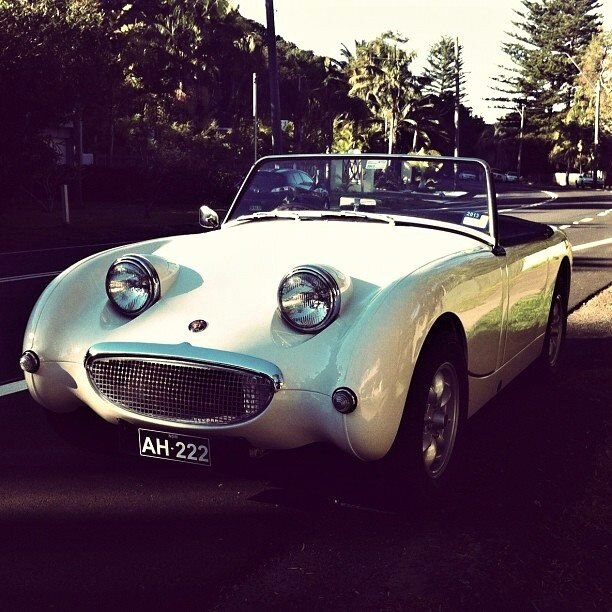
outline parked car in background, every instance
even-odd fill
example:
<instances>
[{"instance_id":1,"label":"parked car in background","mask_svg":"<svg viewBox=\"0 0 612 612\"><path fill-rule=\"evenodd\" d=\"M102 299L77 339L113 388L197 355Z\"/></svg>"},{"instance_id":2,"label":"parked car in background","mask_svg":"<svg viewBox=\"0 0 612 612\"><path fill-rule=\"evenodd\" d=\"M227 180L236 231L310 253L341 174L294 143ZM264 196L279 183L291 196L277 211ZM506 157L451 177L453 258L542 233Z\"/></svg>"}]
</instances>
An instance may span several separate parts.
<instances>
[{"instance_id":1,"label":"parked car in background","mask_svg":"<svg viewBox=\"0 0 612 612\"><path fill-rule=\"evenodd\" d=\"M458 173L458 177L460 180L469 181L477 181L479 177L478 173L474 171L463 171Z\"/></svg>"},{"instance_id":2,"label":"parked car in background","mask_svg":"<svg viewBox=\"0 0 612 612\"><path fill-rule=\"evenodd\" d=\"M363 461L375 461L406 486L436 487L452 474L466 421L524 369L536 362L543 381L558 368L565 332L572 257L569 241L560 229L498 213L490 169L484 161L465 158L387 155L315 155L266 157L254 164L221 225L213 210L202 206L199 223L211 232L151 240L107 250L79 262L53 280L37 302L27 326L20 363L30 391L58 430L87 447L103 426L140 456L210 467L230 440L255 449L288 449L315 443L328 443ZM295 185L286 178L296 174L307 184L308 199L278 200L279 188ZM398 177L403 189L375 180L387 169ZM483 178L457 190L455 173ZM310 197L317 188L326 197Z\"/></svg>"},{"instance_id":3,"label":"parked car in background","mask_svg":"<svg viewBox=\"0 0 612 612\"><path fill-rule=\"evenodd\" d=\"M272 210L282 204L295 206L302 205L308 207L321 205L326 208L329 200L328 192L317 185L314 179L305 171L292 168L284 168L266 171L259 173L255 181L250 185L243 198L245 204L251 212L256 212Z\"/></svg>"},{"instance_id":4,"label":"parked car in background","mask_svg":"<svg viewBox=\"0 0 612 612\"><path fill-rule=\"evenodd\" d=\"M576 186L579 188L591 187L595 187L600 184L600 181L595 182L593 175L589 173L583 173L579 174L576 180Z\"/></svg>"},{"instance_id":5,"label":"parked car in background","mask_svg":"<svg viewBox=\"0 0 612 612\"><path fill-rule=\"evenodd\" d=\"M517 182L519 181L519 177L517 173L513 171L509 171L505 173L504 177L504 181L507 182Z\"/></svg>"},{"instance_id":6,"label":"parked car in background","mask_svg":"<svg viewBox=\"0 0 612 612\"><path fill-rule=\"evenodd\" d=\"M499 182L499 181L503 182L505 179L505 173L501 172L501 171L496 169L492 169L492 176L494 180L494 181Z\"/></svg>"}]
</instances>

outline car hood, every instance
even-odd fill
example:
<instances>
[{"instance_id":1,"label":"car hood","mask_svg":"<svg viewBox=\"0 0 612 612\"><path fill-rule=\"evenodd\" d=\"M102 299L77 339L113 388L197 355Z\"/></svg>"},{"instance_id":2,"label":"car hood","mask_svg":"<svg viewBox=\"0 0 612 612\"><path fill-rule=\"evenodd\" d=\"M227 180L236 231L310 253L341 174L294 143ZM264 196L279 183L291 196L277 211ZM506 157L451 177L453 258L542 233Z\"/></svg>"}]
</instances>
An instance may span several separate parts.
<instances>
[{"instance_id":1,"label":"car hood","mask_svg":"<svg viewBox=\"0 0 612 612\"><path fill-rule=\"evenodd\" d=\"M104 332L89 341L156 342L168 345L187 342L193 345L252 355L274 362L279 346L290 347L309 340L312 335L291 333L277 314L277 291L282 278L298 265L317 264L333 268L343 275L350 277L351 297L343 305L334 333L341 334L343 328L362 313L372 299L392 283L433 262L488 247L473 238L438 229L357 221L332 221L266 220L223 227L212 233L176 237L161 241L133 245L113 253L152 253L178 266L178 273L174 282L158 302L136 318L128 321L106 305L103 312ZM189 322L201 318L208 323L203 335L188 331Z\"/></svg>"},{"instance_id":2,"label":"car hood","mask_svg":"<svg viewBox=\"0 0 612 612\"><path fill-rule=\"evenodd\" d=\"M192 268L211 280L253 277L260 279L273 277L276 287L284 275L299 265L318 264L332 266L344 274L377 287L385 286L432 262L463 252L485 249L486 245L470 237L435 228L396 225L358 221L280 220L276 219L224 226L221 230L204 235L183 236L166 242L156 253L181 266Z\"/></svg>"}]
</instances>

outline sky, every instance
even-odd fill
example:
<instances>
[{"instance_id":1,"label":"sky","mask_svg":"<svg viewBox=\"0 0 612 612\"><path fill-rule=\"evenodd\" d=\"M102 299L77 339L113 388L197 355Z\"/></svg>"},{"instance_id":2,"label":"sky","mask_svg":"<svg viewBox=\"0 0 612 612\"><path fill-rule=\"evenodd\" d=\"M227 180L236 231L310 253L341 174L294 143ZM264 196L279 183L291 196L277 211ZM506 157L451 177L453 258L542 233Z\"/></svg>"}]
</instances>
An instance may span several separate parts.
<instances>
[{"instance_id":1,"label":"sky","mask_svg":"<svg viewBox=\"0 0 612 612\"><path fill-rule=\"evenodd\" d=\"M506 56L501 50L502 43L509 40L506 32L513 30L512 21L518 20L514 10L522 7L521 0L274 0L276 34L305 50L311 50L318 55L340 58L340 50L343 43L353 52L355 40L372 40L385 31L393 30L408 38L406 47L417 52L417 57L413 63L414 70L419 73L424 66L430 47L443 36L457 37L462 45L467 97L463 102L491 124L504 113L485 99L496 95L490 88L493 76L499 75L498 65L506 63ZM265 0L234 0L241 15L265 25ZM612 29L612 0L600 0L605 29Z\"/></svg>"}]
</instances>

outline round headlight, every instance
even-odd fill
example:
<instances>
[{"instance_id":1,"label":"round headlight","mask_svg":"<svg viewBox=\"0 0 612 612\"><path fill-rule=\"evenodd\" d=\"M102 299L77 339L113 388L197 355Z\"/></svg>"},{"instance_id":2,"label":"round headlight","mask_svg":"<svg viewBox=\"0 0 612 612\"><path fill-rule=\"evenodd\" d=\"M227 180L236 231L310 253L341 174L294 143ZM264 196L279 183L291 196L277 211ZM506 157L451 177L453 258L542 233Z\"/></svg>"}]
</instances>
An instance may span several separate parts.
<instances>
[{"instance_id":1,"label":"round headlight","mask_svg":"<svg viewBox=\"0 0 612 612\"><path fill-rule=\"evenodd\" d=\"M280 284L278 292L278 299L281 316L289 325L298 331L309 333L320 331L330 324L338 315L340 308L340 292L336 281L333 276L322 268L311 266L304 266L295 269L285 277Z\"/></svg>"},{"instance_id":2,"label":"round headlight","mask_svg":"<svg viewBox=\"0 0 612 612\"><path fill-rule=\"evenodd\" d=\"M146 258L136 255L128 255L118 259L110 266L106 278L106 292L112 305L123 314L130 316L136 316L144 311L159 299L160 291L160 282L156 270Z\"/></svg>"}]
</instances>

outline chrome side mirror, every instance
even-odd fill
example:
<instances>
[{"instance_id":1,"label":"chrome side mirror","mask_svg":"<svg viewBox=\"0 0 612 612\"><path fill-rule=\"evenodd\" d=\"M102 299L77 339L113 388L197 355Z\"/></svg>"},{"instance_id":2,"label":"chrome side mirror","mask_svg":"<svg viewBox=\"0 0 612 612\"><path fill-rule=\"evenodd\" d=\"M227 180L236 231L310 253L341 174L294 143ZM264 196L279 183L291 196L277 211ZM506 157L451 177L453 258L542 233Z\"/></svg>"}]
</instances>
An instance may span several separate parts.
<instances>
[{"instance_id":1,"label":"chrome side mirror","mask_svg":"<svg viewBox=\"0 0 612 612\"><path fill-rule=\"evenodd\" d=\"M204 205L200 207L199 212L199 222L200 226L206 229L216 229L220 226L218 214L213 210L209 207Z\"/></svg>"}]
</instances>

